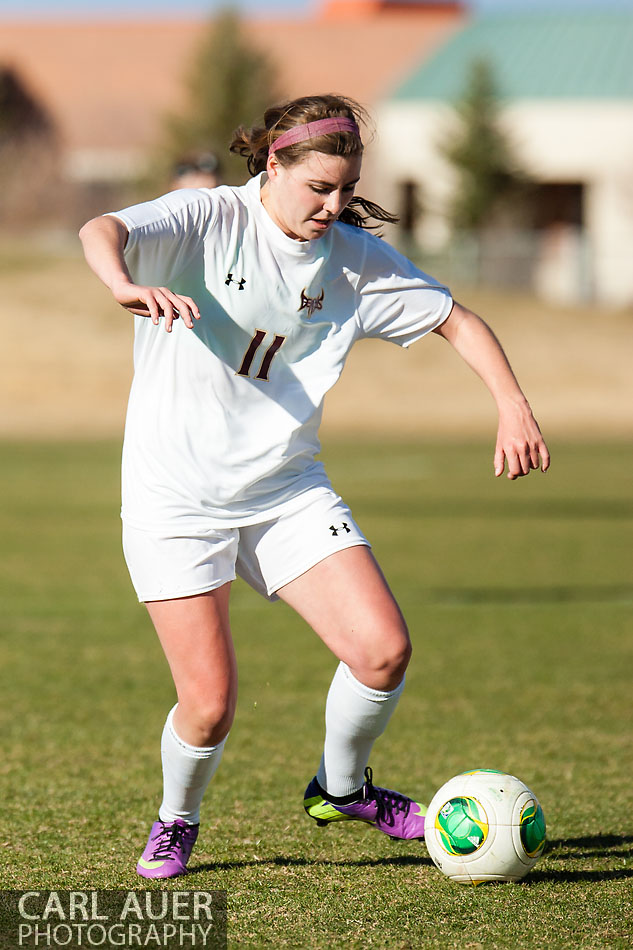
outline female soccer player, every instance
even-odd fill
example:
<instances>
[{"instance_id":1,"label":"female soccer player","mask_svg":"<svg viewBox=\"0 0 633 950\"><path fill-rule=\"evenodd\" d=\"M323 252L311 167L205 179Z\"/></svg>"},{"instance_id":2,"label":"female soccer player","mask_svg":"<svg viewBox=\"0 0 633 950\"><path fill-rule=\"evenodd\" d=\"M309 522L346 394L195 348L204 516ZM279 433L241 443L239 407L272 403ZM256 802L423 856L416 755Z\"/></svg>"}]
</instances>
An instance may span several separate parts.
<instances>
[{"instance_id":1,"label":"female soccer player","mask_svg":"<svg viewBox=\"0 0 633 950\"><path fill-rule=\"evenodd\" d=\"M236 706L236 665L229 623L229 591L237 573L266 597L290 603L340 660L327 697L325 742L321 762L304 795L304 808L319 823L359 819L396 838L422 838L425 808L405 795L375 786L367 764L372 745L385 728L402 692L411 646L405 621L359 527L318 461L318 429L324 396L339 376L352 343L363 337L378 337L407 347L431 331L443 336L481 377L497 402L499 417L494 473L514 479L549 464L549 451L496 337L481 319L452 300L450 292L365 228L373 221L393 220L383 209L353 194L361 173L363 112L355 102L335 95L300 98L267 110L263 128L237 129L231 149L246 157L252 178L245 186L179 191L89 222L80 231L88 263L120 304L135 315L135 368L124 439L122 520L125 556L139 600L145 602L170 666L179 702L168 714L162 737L163 801L136 870L146 878L167 878L184 873L198 832L201 799L220 761Z\"/></svg>"}]
</instances>

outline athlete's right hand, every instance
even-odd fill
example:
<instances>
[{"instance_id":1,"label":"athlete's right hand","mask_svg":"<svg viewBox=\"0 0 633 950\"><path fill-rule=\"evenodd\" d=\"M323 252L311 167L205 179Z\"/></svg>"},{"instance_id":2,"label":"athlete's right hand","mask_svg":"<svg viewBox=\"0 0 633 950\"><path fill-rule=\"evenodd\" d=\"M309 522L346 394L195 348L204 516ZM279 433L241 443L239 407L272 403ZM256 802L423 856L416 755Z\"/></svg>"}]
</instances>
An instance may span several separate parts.
<instances>
[{"instance_id":1,"label":"athlete's right hand","mask_svg":"<svg viewBox=\"0 0 633 950\"><path fill-rule=\"evenodd\" d=\"M131 313L150 318L153 324L158 326L161 318L164 318L166 332L171 332L174 320L181 318L186 326L192 330L195 320L200 320L200 313L197 305L193 299L187 296L176 294L166 287L155 287L138 285L129 281L121 280L110 286L111 290L116 301Z\"/></svg>"}]
</instances>

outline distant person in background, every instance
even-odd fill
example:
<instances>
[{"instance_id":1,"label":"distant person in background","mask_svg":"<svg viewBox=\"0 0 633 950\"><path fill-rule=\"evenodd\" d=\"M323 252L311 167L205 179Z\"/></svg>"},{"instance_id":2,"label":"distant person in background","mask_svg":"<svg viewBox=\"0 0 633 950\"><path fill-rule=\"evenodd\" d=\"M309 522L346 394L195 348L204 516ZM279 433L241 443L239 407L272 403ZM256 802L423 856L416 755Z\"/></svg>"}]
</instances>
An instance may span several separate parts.
<instances>
[{"instance_id":1,"label":"distant person in background","mask_svg":"<svg viewBox=\"0 0 633 950\"><path fill-rule=\"evenodd\" d=\"M173 165L169 189L170 191L187 188L214 188L222 183L222 171L219 159L213 152L208 151L184 156Z\"/></svg>"}]
</instances>

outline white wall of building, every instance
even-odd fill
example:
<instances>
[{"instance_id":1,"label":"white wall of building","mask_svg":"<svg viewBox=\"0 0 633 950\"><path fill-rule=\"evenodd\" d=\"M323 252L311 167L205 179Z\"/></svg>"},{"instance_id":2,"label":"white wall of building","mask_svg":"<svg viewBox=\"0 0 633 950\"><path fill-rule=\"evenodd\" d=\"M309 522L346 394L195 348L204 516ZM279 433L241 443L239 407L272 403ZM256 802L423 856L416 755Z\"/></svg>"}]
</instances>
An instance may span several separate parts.
<instances>
[{"instance_id":1,"label":"white wall of building","mask_svg":"<svg viewBox=\"0 0 633 950\"><path fill-rule=\"evenodd\" d=\"M546 297L564 302L585 299L589 292L599 301L620 306L633 304L633 101L534 100L510 104L502 111L502 122L524 168L539 182L582 183L585 187L583 235L573 229L545 235L536 272L537 290ZM450 136L456 114L450 105L434 102L383 102L376 112L380 135L374 146L374 162L378 171L380 199L388 208L398 201L398 184L405 180L419 181L423 212L418 237L427 248L439 248L449 237L447 210L455 183L454 173L441 154L439 144Z\"/></svg>"}]
</instances>

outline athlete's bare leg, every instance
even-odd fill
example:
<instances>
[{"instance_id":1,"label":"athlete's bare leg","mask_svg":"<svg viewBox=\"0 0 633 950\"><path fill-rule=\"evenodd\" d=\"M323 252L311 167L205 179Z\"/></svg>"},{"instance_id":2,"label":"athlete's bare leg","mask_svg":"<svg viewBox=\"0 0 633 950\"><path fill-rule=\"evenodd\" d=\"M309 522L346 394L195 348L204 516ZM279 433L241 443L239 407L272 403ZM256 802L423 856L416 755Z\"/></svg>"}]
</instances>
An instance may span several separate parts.
<instances>
[{"instance_id":1,"label":"athlete's bare leg","mask_svg":"<svg viewBox=\"0 0 633 950\"><path fill-rule=\"evenodd\" d=\"M192 746L207 747L216 745L226 737L233 720L237 695L237 668L229 621L229 606L230 582L213 591L192 597L150 602L146 604L171 670L178 697L178 705L174 718L174 727L181 738Z\"/></svg>"},{"instance_id":2,"label":"athlete's bare leg","mask_svg":"<svg viewBox=\"0 0 633 950\"><path fill-rule=\"evenodd\" d=\"M363 544L333 554L278 591L278 595L304 618L336 656L345 663L360 682L376 690L387 691L394 689L401 682L411 654L411 645L405 621L380 569L369 548Z\"/></svg>"}]
</instances>

